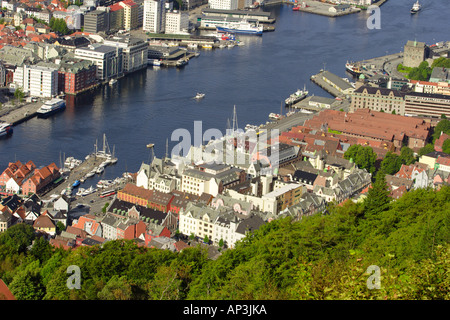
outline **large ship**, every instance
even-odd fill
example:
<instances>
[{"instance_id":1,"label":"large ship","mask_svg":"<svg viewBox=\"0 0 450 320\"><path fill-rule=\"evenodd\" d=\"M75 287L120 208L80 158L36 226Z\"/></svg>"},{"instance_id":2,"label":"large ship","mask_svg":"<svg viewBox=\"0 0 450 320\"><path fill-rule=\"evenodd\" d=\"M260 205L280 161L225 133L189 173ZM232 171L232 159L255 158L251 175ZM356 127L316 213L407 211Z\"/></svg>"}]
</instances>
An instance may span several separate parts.
<instances>
[{"instance_id":1,"label":"large ship","mask_svg":"<svg viewBox=\"0 0 450 320\"><path fill-rule=\"evenodd\" d=\"M40 117L46 117L56 112L65 108L66 106L65 100L57 98L54 98L44 103L37 111L37 115Z\"/></svg>"},{"instance_id":2,"label":"large ship","mask_svg":"<svg viewBox=\"0 0 450 320\"><path fill-rule=\"evenodd\" d=\"M418 0L414 3L414 4L410 11L412 15L413 14L414 14L421 10L421 6Z\"/></svg>"},{"instance_id":3,"label":"large ship","mask_svg":"<svg viewBox=\"0 0 450 320\"><path fill-rule=\"evenodd\" d=\"M288 107L300 101L305 98L308 94L308 92L304 86L304 89L302 90L299 89L288 97L289 98L285 99L285 103L286 107Z\"/></svg>"},{"instance_id":4,"label":"large ship","mask_svg":"<svg viewBox=\"0 0 450 320\"><path fill-rule=\"evenodd\" d=\"M4 122L0 122L0 138L1 136L5 136L13 133L13 129L10 123Z\"/></svg>"},{"instance_id":5,"label":"large ship","mask_svg":"<svg viewBox=\"0 0 450 320\"><path fill-rule=\"evenodd\" d=\"M226 21L224 25L220 26L216 26L217 31L220 32L235 33L255 35L262 35L263 31L263 27L259 25L258 21L254 21L242 20L237 22L231 21Z\"/></svg>"},{"instance_id":6,"label":"large ship","mask_svg":"<svg viewBox=\"0 0 450 320\"><path fill-rule=\"evenodd\" d=\"M355 63L349 62L347 60L347 62L345 66L347 71L353 75L355 76L359 76L362 72L360 68L360 66Z\"/></svg>"}]
</instances>

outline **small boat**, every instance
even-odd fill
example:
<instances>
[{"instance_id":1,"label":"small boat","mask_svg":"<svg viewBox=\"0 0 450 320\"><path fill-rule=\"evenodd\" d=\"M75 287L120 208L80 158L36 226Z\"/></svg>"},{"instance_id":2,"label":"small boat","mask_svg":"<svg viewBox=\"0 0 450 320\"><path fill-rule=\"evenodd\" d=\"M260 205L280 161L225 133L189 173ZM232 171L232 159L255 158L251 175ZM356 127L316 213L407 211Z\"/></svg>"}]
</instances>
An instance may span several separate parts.
<instances>
[{"instance_id":1,"label":"small boat","mask_svg":"<svg viewBox=\"0 0 450 320\"><path fill-rule=\"evenodd\" d=\"M73 183L72 187L76 187L80 185L81 182L78 180L77 180Z\"/></svg>"},{"instance_id":2,"label":"small boat","mask_svg":"<svg viewBox=\"0 0 450 320\"><path fill-rule=\"evenodd\" d=\"M83 188L79 188L79 189L76 194L76 196L82 196L82 195L85 191L85 189Z\"/></svg>"},{"instance_id":3,"label":"small boat","mask_svg":"<svg viewBox=\"0 0 450 320\"><path fill-rule=\"evenodd\" d=\"M291 9L294 11L299 11L300 7L300 5L296 5Z\"/></svg>"},{"instance_id":4,"label":"small boat","mask_svg":"<svg viewBox=\"0 0 450 320\"><path fill-rule=\"evenodd\" d=\"M11 134L12 134L13 130L12 125L10 123L4 122L0 122L0 138L1 136L5 136Z\"/></svg>"},{"instance_id":5,"label":"small boat","mask_svg":"<svg viewBox=\"0 0 450 320\"><path fill-rule=\"evenodd\" d=\"M97 174L101 174L104 170L104 167L101 167L101 166L97 168L96 172Z\"/></svg>"},{"instance_id":6,"label":"small boat","mask_svg":"<svg viewBox=\"0 0 450 320\"><path fill-rule=\"evenodd\" d=\"M201 46L203 47L201 48L206 49L212 49L213 48L211 44L205 44Z\"/></svg>"},{"instance_id":7,"label":"small boat","mask_svg":"<svg viewBox=\"0 0 450 320\"><path fill-rule=\"evenodd\" d=\"M270 119L275 120L281 119L282 116L280 114L270 113L269 116Z\"/></svg>"},{"instance_id":8,"label":"small boat","mask_svg":"<svg viewBox=\"0 0 450 320\"><path fill-rule=\"evenodd\" d=\"M411 14L414 14L420 11L421 10L421 6L418 0L414 3L414 4L410 11Z\"/></svg>"},{"instance_id":9,"label":"small boat","mask_svg":"<svg viewBox=\"0 0 450 320\"><path fill-rule=\"evenodd\" d=\"M109 85L113 85L118 82L117 81L116 79L112 79L109 81Z\"/></svg>"},{"instance_id":10,"label":"small boat","mask_svg":"<svg viewBox=\"0 0 450 320\"><path fill-rule=\"evenodd\" d=\"M157 66L161 66L161 61L158 59L148 59L148 65Z\"/></svg>"},{"instance_id":11,"label":"small boat","mask_svg":"<svg viewBox=\"0 0 450 320\"><path fill-rule=\"evenodd\" d=\"M204 98L205 94L203 93L197 93L195 97L193 98L198 100Z\"/></svg>"}]
</instances>

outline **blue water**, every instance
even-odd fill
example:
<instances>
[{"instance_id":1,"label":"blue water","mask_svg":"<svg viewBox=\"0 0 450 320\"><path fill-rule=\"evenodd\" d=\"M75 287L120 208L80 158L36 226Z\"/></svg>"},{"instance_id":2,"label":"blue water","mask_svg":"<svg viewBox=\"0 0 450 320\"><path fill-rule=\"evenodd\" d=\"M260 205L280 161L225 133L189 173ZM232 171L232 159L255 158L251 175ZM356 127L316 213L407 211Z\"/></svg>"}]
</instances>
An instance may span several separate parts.
<instances>
[{"instance_id":1,"label":"blue water","mask_svg":"<svg viewBox=\"0 0 450 320\"><path fill-rule=\"evenodd\" d=\"M9 162L17 160L26 161L33 160L38 167L54 162L59 166L61 154L81 159L94 150L94 144L97 138L100 146L104 132L119 159L118 164L106 168L102 178L113 178L127 171L136 172L143 161L148 162L150 152L145 146L149 143L155 143L155 156L164 156L167 138L169 142L169 153L177 141L171 141L171 133L178 128L186 128L193 134L194 121L201 120L203 131L209 128L216 128L224 132L227 126L227 120L232 118L233 106L236 106L239 126L243 127L248 123L255 124L266 123L269 112L279 112L281 103L291 93L305 85L311 94L329 97L323 90L310 82L309 77L324 68L343 77L350 77L345 71L346 60L361 60L402 51L408 39L431 43L450 40L450 27L448 21L450 6L447 0L422 1L423 11L412 16L409 12L414 0L389 0L381 9L381 30L371 30L366 27L368 15L363 13L334 18L292 11L290 6L284 5L267 8L277 20L275 32L269 32L261 36L239 36L246 46L202 52L198 58L193 58L185 68L149 68L123 78L113 87L106 86L94 94L68 99L66 110L47 119L34 118L15 127L12 137L0 140L0 170L4 169ZM205 93L205 98L199 101L192 99L198 91Z\"/></svg>"}]
</instances>

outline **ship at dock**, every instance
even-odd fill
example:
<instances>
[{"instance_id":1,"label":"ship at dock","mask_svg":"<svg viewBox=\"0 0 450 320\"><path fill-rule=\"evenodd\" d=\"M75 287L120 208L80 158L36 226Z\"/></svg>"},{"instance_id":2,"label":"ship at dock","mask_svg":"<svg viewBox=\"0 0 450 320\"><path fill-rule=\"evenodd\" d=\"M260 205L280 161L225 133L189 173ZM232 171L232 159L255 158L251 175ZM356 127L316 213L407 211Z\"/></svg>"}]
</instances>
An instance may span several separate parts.
<instances>
[{"instance_id":1,"label":"ship at dock","mask_svg":"<svg viewBox=\"0 0 450 320\"><path fill-rule=\"evenodd\" d=\"M47 117L65 108L66 106L65 100L57 98L54 98L44 103L37 111L37 116L40 117Z\"/></svg>"},{"instance_id":2,"label":"ship at dock","mask_svg":"<svg viewBox=\"0 0 450 320\"><path fill-rule=\"evenodd\" d=\"M226 21L223 25L219 26L215 26L218 32L232 33L236 33L252 35L262 35L263 31L263 27L259 25L259 22L255 20L256 21L250 20L242 20L237 22L233 21Z\"/></svg>"},{"instance_id":3,"label":"ship at dock","mask_svg":"<svg viewBox=\"0 0 450 320\"><path fill-rule=\"evenodd\" d=\"M288 97L288 98L285 99L285 106L288 107L304 99L308 94L308 92L304 86L304 89L302 90L299 89Z\"/></svg>"},{"instance_id":4,"label":"ship at dock","mask_svg":"<svg viewBox=\"0 0 450 320\"><path fill-rule=\"evenodd\" d=\"M346 66L345 64L346 70L346 71L355 76L359 76L362 72L360 66L358 64L351 62L347 61Z\"/></svg>"}]
</instances>

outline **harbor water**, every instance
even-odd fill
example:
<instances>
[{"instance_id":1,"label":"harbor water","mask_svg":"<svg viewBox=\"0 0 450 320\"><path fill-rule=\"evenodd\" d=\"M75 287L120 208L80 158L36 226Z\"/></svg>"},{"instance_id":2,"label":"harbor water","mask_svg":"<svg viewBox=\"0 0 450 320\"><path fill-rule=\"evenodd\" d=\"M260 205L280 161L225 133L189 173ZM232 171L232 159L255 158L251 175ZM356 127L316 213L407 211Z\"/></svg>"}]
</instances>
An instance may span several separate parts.
<instances>
[{"instance_id":1,"label":"harbor water","mask_svg":"<svg viewBox=\"0 0 450 320\"><path fill-rule=\"evenodd\" d=\"M199 57L191 59L188 65L183 68L149 68L124 77L112 86L105 86L91 94L67 98L67 109L46 119L34 118L15 127L12 136L0 140L0 170L4 169L10 162L18 160L25 162L31 160L39 167L54 162L59 166L62 155L83 159L89 153L93 152L96 139L100 149L104 133L111 149L115 146L115 154L119 160L117 164L107 167L100 178L109 180L126 172L137 172L142 162L148 162L151 153L146 144L155 143L154 152L157 157L165 156L167 138L169 152L179 141L171 141L172 132L178 128L184 128L193 133L194 121L201 120L203 131L213 127L225 132L228 119L232 120L233 106L236 106L238 124L242 129L247 124L259 124L267 122L270 112L280 113L282 100L305 85L310 94L332 97L310 81L310 76L324 68L342 77L352 77L344 71L346 60L358 61L401 51L408 40L415 40L432 44L436 42L450 40L450 26L448 22L450 7L446 0L435 0L422 4L422 12L412 16L409 11L414 1L406 0L390 0L381 7L381 29L367 29L368 14L364 12L336 18L292 11L291 6L281 5L265 8L276 18L275 31L266 33L262 36L239 36L246 45L210 51L202 50ZM193 99L197 92L205 93L205 97L199 100Z\"/></svg>"}]
</instances>

